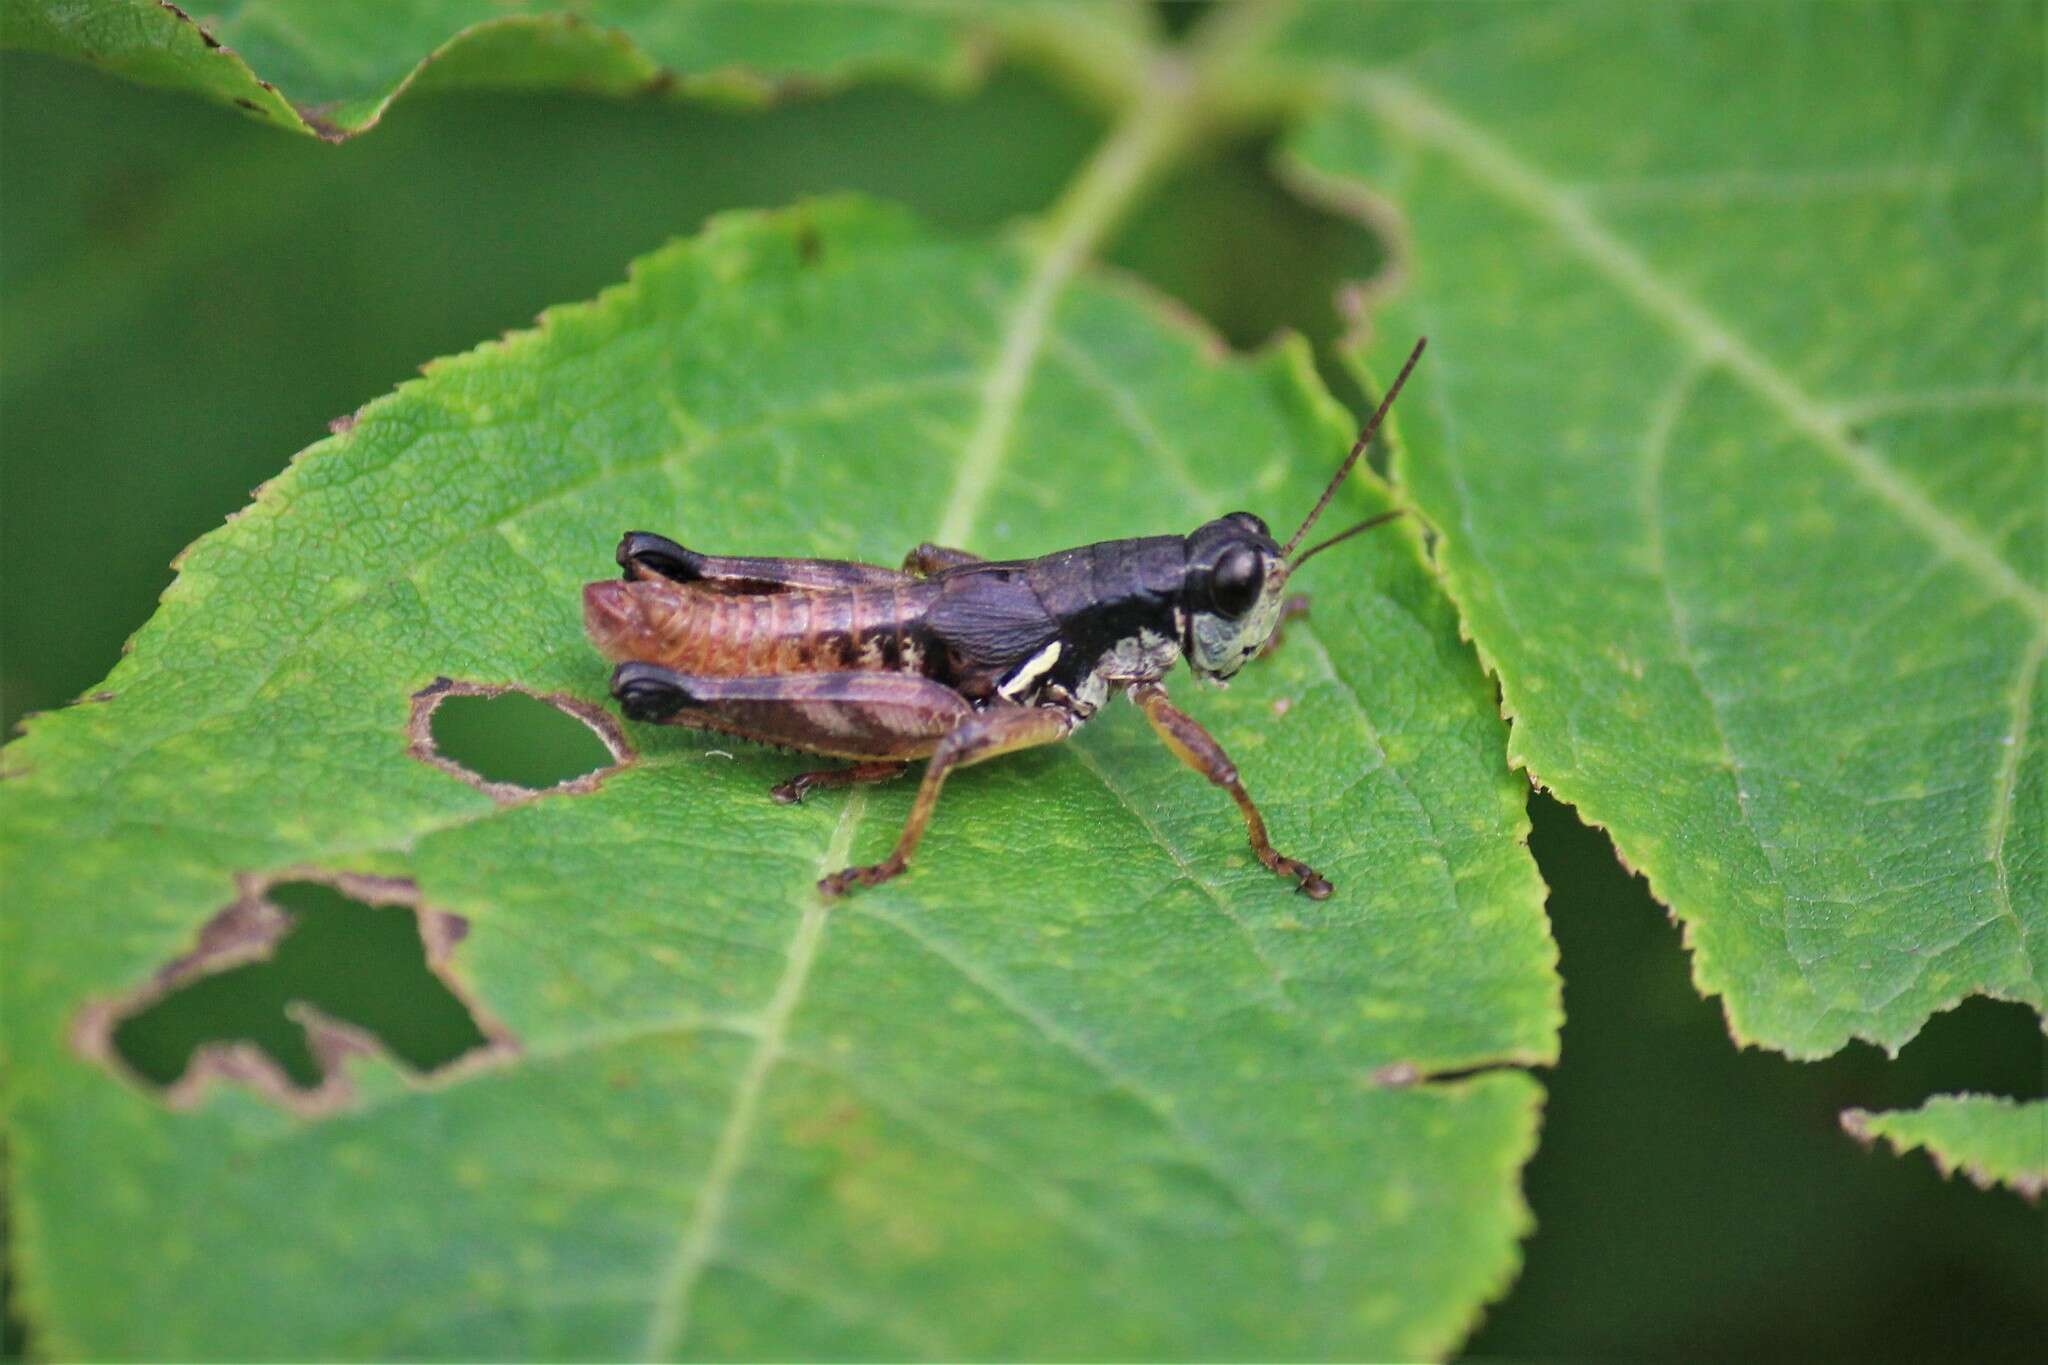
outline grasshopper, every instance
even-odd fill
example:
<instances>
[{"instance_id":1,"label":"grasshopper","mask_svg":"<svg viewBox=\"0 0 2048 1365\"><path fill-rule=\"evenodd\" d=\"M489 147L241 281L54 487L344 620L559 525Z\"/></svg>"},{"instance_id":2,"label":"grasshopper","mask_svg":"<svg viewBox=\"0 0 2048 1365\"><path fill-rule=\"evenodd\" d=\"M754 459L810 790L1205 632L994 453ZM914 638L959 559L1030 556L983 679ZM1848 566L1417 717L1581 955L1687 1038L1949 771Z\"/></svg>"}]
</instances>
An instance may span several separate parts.
<instances>
[{"instance_id":1,"label":"grasshopper","mask_svg":"<svg viewBox=\"0 0 2048 1365\"><path fill-rule=\"evenodd\" d=\"M1196 676L1221 686L1273 643L1282 620L1306 609L1306 599L1285 592L1293 572L1323 550L1399 515L1398 510L1368 519L1296 556L1294 552L1358 461L1425 348L1417 346L1308 515L1284 547L1251 512L1230 512L1190 533L1106 541L1025 560L986 561L964 551L923 543L897 569L841 560L726 557L701 554L650 532L629 532L616 550L624 578L587 584L583 594L586 631L614 668L610 689L629 719L710 731L852 762L850 766L802 772L771 789L775 800L794 803L813 790L889 780L920 758L929 760L906 824L885 861L835 872L818 882L827 897L896 877L910 864L950 772L1009 752L1066 739L1116 692L1128 694L1172 753L1234 798L1258 861L1315 900L1330 896L1332 884L1307 864L1277 852L1235 766L1214 738L1169 700L1161 679L1184 657Z\"/></svg>"}]
</instances>

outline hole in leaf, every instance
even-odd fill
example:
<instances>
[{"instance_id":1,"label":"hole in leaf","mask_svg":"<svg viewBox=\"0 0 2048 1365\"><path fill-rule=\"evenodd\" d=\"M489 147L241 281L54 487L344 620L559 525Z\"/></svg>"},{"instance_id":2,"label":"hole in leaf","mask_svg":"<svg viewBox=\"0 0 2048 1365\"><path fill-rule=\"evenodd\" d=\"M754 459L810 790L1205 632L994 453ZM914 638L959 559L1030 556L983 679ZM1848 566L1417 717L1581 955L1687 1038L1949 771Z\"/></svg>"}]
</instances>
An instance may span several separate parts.
<instances>
[{"instance_id":1,"label":"hole in leaf","mask_svg":"<svg viewBox=\"0 0 2048 1365\"><path fill-rule=\"evenodd\" d=\"M239 1080L300 1111L329 1110L346 1101L351 1090L340 1063L351 1054L381 1051L414 1077L513 1051L512 1040L472 1006L446 971L449 956L468 928L464 919L421 905L410 881L345 876L329 881L300 878L266 882L245 878L241 897L203 926L194 951L169 964L125 999L89 1006L78 1029L81 1049L160 1090L175 1107L196 1102L213 1076Z\"/></svg>"},{"instance_id":2,"label":"hole in leaf","mask_svg":"<svg viewBox=\"0 0 2048 1365\"><path fill-rule=\"evenodd\" d=\"M433 714L432 733L438 752L490 781L543 789L589 775L611 763L611 753L590 729L558 709L524 693L510 692L493 697L459 696L448 698Z\"/></svg>"},{"instance_id":3,"label":"hole in leaf","mask_svg":"<svg viewBox=\"0 0 2048 1365\"><path fill-rule=\"evenodd\" d=\"M1165 179L1112 240L1110 262L1135 272L1189 308L1236 349L1259 347L1281 330L1299 330L1322 351L1355 326L1338 301L1344 285L1377 278L1389 262L1386 244L1354 215L1300 193L1275 171L1275 140L1269 133L1227 142L1189 160ZM1271 251L1255 269L1246 266L1245 242L1270 243Z\"/></svg>"},{"instance_id":4,"label":"hole in leaf","mask_svg":"<svg viewBox=\"0 0 2048 1365\"><path fill-rule=\"evenodd\" d=\"M633 755L617 722L603 709L563 696L538 697L512 688L458 682L443 678L414 695L410 729L413 755L510 804L549 790L588 791Z\"/></svg>"},{"instance_id":5,"label":"hole in leaf","mask_svg":"<svg viewBox=\"0 0 2048 1365\"><path fill-rule=\"evenodd\" d=\"M1299 172L1283 152L1280 134L1266 130L1222 144L1185 162L1143 203L1109 245L1108 260L1147 280L1240 351L1260 346L1285 329L1301 333L1312 345L1321 379L1334 395L1361 418L1375 402L1337 352L1343 341L1369 325L1371 309L1400 271L1400 226L1369 196L1338 194ZM1368 451L1367 463L1385 478L1390 450L1383 438ZM1247 240L1270 244L1257 264L1247 265L1243 245Z\"/></svg>"},{"instance_id":6,"label":"hole in leaf","mask_svg":"<svg viewBox=\"0 0 2048 1365\"><path fill-rule=\"evenodd\" d=\"M1176 38L1182 38L1193 26L1197 20L1205 18L1211 7L1210 0L1154 0L1153 8L1166 32Z\"/></svg>"}]
</instances>

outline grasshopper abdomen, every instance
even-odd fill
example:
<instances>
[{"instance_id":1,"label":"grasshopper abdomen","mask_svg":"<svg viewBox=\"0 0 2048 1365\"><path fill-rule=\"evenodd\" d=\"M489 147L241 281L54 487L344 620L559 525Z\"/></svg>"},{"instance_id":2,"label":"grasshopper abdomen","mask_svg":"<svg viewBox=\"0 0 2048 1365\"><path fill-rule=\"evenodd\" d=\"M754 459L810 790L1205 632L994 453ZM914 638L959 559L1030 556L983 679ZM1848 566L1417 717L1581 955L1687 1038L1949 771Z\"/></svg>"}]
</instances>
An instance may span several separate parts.
<instances>
[{"instance_id":1,"label":"grasshopper abdomen","mask_svg":"<svg viewBox=\"0 0 2048 1365\"><path fill-rule=\"evenodd\" d=\"M614 662L638 661L658 664L684 674L730 677L841 671L923 672L930 653L923 618L936 589L929 584L750 594L723 593L696 585L659 580L593 582L584 589L585 627L602 654Z\"/></svg>"}]
</instances>

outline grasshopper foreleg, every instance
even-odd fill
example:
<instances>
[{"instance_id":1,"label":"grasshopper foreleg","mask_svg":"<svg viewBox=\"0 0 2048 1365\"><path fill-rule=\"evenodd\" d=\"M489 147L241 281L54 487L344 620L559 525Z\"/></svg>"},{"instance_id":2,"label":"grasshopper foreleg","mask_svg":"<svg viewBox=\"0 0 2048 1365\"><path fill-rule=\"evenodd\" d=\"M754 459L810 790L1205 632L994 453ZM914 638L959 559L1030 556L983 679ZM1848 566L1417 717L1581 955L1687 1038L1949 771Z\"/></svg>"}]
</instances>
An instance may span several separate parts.
<instances>
[{"instance_id":1,"label":"grasshopper foreleg","mask_svg":"<svg viewBox=\"0 0 2048 1365\"><path fill-rule=\"evenodd\" d=\"M1276 874L1296 882L1299 890L1313 899L1326 899L1332 892L1332 884L1306 864L1277 852L1270 843L1263 818L1243 785L1235 766L1217 741L1191 717L1171 704L1162 686L1148 682L1132 688L1130 693L1164 743L1186 764L1229 793L1244 817L1252 850L1263 865Z\"/></svg>"},{"instance_id":2,"label":"grasshopper foreleg","mask_svg":"<svg viewBox=\"0 0 2048 1365\"><path fill-rule=\"evenodd\" d=\"M1055 742L1068 736L1078 723L1072 714L1056 708L1001 705L970 714L945 736L931 756L909 816L892 853L880 864L850 867L821 880L818 887L827 896L838 896L854 885L877 885L903 872L920 841L950 771L1016 750Z\"/></svg>"}]
</instances>

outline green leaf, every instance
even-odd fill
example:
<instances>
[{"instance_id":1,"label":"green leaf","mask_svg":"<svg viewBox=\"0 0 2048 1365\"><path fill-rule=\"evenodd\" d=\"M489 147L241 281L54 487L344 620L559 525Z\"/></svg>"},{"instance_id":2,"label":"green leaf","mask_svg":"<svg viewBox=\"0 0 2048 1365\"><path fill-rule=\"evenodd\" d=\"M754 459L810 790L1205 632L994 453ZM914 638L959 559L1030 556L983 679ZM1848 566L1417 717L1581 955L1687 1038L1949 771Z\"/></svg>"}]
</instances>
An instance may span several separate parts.
<instances>
[{"instance_id":1,"label":"green leaf","mask_svg":"<svg viewBox=\"0 0 2048 1365\"><path fill-rule=\"evenodd\" d=\"M159 0L10 0L0 15L0 44L85 61L135 81L196 93L282 127L339 142L375 125L398 94L413 88L568 88L608 95L669 94L756 104L788 90L828 88L875 76L957 86L973 74L979 30L997 27L1021 42L1065 42L1081 65L1111 60L1145 33L1138 7L1060 4L1049 0L1009 8L970 3L931 5L902 0L839 0L826 6L766 0L680 5L651 0L594 0L572 6L538 0L325 0L316 5L282 0L225 0L194 16Z\"/></svg>"},{"instance_id":2,"label":"green leaf","mask_svg":"<svg viewBox=\"0 0 2048 1365\"><path fill-rule=\"evenodd\" d=\"M1288 144L1295 171L1328 196L1398 205L1409 257L1374 317L1369 355L1384 364L1426 331L1433 343L1404 416L1412 439L1395 468L1439 535L1437 563L1512 717L1512 759L1601 826L1684 924L1700 989L1722 996L1735 1037L1810 1058L1862 1037L1896 1050L1933 1013L1973 994L2048 1005L2048 765L2040 674L2048 632L2044 423L2043 9L2037 4L1934 7L1794 4L1726 6L1509 5L1445 16L1425 7L1309 6L1282 43L1321 72L1322 106Z\"/></svg>"},{"instance_id":3,"label":"green leaf","mask_svg":"<svg viewBox=\"0 0 2048 1365\"><path fill-rule=\"evenodd\" d=\"M1959 1169L1981 1189L2001 1184L2035 1201L2048 1185L2048 1100L2017 1102L2009 1098L1967 1094L1936 1096L1915 1110L1873 1112L1854 1108L1842 1113L1843 1129L1867 1145L1882 1137L1900 1155L1923 1147L1945 1176Z\"/></svg>"},{"instance_id":4,"label":"green leaf","mask_svg":"<svg viewBox=\"0 0 2048 1365\"><path fill-rule=\"evenodd\" d=\"M1233 810L1117 706L1070 744L977 767L954 780L911 874L826 910L812 888L821 870L884 850L909 807L905 785L777 807L765 791L803 760L635 726L629 763L576 789L500 801L407 753L412 697L441 676L605 706L605 667L582 638L577 599L625 527L659 528L715 551L893 558L941 529L996 556L1186 527L1233 505L1298 517L1350 437L1298 343L1235 358L1126 285L1071 276L1074 254L926 235L897 213L843 200L725 220L640 262L630 283L501 342L437 365L301 456L228 526L201 541L98 701L39 718L4 754L5 1087L23 1299L47 1352L95 1356L1419 1356L1448 1350L1512 1272L1540 1088L1516 1066L1555 1058L1559 988L1499 719L1408 526L1317 560L1314 615L1227 694L1182 695L1236 758L1282 844L1330 874L1338 894L1309 903L1251 861ZM264 880L335 881L378 910L420 904L426 956L490 1042L424 1081L380 1055L349 1055L316 1094L222 1079L263 1074L246 1049L195 1061L173 1107L108 1061L95 1029L239 899L212 942L262 943ZM1345 495L1354 515L1386 502L1369 477ZM316 1025L319 1046L365 1046L363 1034Z\"/></svg>"}]
</instances>

